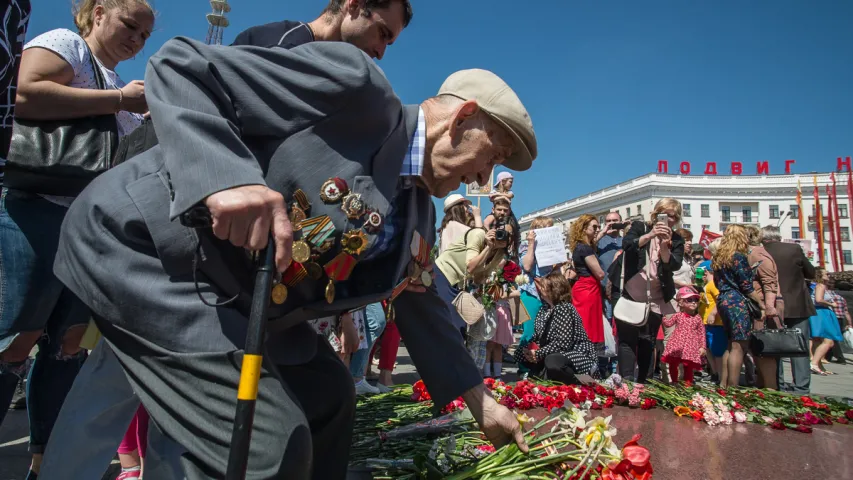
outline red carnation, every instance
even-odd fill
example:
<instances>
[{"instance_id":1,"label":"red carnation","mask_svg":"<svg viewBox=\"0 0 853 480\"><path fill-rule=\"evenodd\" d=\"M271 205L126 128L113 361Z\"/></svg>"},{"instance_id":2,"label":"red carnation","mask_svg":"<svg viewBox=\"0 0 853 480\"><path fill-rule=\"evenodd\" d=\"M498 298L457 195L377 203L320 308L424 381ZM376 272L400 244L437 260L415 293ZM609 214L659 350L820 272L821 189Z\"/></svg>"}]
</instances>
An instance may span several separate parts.
<instances>
[{"instance_id":1,"label":"red carnation","mask_svg":"<svg viewBox=\"0 0 853 480\"><path fill-rule=\"evenodd\" d=\"M691 411L690 413L693 419L698 422L703 420L704 417L702 412L700 411Z\"/></svg>"},{"instance_id":2,"label":"red carnation","mask_svg":"<svg viewBox=\"0 0 853 480\"><path fill-rule=\"evenodd\" d=\"M771 423L768 425L772 428L778 430L784 430L787 428L781 420L776 420Z\"/></svg>"},{"instance_id":3,"label":"red carnation","mask_svg":"<svg viewBox=\"0 0 853 480\"><path fill-rule=\"evenodd\" d=\"M812 433L813 430L812 427L805 425L798 425L793 429L795 430L802 433Z\"/></svg>"},{"instance_id":4,"label":"red carnation","mask_svg":"<svg viewBox=\"0 0 853 480\"><path fill-rule=\"evenodd\" d=\"M431 400L431 397L427 390L423 380L418 380L413 386L412 401L422 402Z\"/></svg>"},{"instance_id":5,"label":"red carnation","mask_svg":"<svg viewBox=\"0 0 853 480\"><path fill-rule=\"evenodd\" d=\"M611 408L613 407L614 399L613 397L609 397L605 400L604 407L605 408Z\"/></svg>"},{"instance_id":6,"label":"red carnation","mask_svg":"<svg viewBox=\"0 0 853 480\"><path fill-rule=\"evenodd\" d=\"M515 262L509 261L504 267L503 272L503 276L504 280L508 283L514 283L517 276L519 276L522 272L521 268Z\"/></svg>"},{"instance_id":7,"label":"red carnation","mask_svg":"<svg viewBox=\"0 0 853 480\"><path fill-rule=\"evenodd\" d=\"M838 417L835 421L840 424L849 424L849 420L846 417L842 416L840 417Z\"/></svg>"},{"instance_id":8,"label":"red carnation","mask_svg":"<svg viewBox=\"0 0 853 480\"><path fill-rule=\"evenodd\" d=\"M845 413L846 418L849 420L853 420L853 410L847 410Z\"/></svg>"},{"instance_id":9,"label":"red carnation","mask_svg":"<svg viewBox=\"0 0 853 480\"><path fill-rule=\"evenodd\" d=\"M657 405L657 401L651 398L647 398L642 401L641 405L641 409L644 410L648 410L653 408Z\"/></svg>"}]
</instances>

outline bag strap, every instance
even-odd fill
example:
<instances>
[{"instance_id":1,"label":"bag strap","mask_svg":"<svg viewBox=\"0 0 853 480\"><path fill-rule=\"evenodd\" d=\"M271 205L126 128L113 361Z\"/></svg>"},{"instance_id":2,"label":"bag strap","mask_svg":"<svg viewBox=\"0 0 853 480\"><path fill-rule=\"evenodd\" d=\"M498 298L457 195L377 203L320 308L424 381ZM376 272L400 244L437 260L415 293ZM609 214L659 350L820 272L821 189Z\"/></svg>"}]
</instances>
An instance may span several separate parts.
<instances>
[{"instance_id":1,"label":"bag strap","mask_svg":"<svg viewBox=\"0 0 853 480\"><path fill-rule=\"evenodd\" d=\"M85 45L90 58L90 62L93 68L93 72L95 76L96 85L99 90L107 90L106 82L99 64L90 48L84 38L83 43Z\"/></svg>"},{"instance_id":2,"label":"bag strap","mask_svg":"<svg viewBox=\"0 0 853 480\"><path fill-rule=\"evenodd\" d=\"M646 278L646 304L650 303L650 255L649 250L651 249L646 249L646 264L645 268Z\"/></svg>"}]
</instances>

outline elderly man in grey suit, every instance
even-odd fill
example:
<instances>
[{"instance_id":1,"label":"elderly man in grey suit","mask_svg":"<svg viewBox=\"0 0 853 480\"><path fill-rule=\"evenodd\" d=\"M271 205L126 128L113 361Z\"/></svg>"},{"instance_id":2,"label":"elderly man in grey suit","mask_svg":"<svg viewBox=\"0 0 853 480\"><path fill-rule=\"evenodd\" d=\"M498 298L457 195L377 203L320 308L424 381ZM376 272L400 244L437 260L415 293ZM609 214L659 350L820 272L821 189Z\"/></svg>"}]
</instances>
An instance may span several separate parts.
<instances>
[{"instance_id":1,"label":"elderly man in grey suit","mask_svg":"<svg viewBox=\"0 0 853 480\"><path fill-rule=\"evenodd\" d=\"M403 106L379 68L357 48L344 43L313 43L290 50L213 47L179 37L168 42L150 61L146 75L146 92L160 145L97 178L72 205L65 220L55 267L56 275L90 306L106 341L97 360L118 362L152 418L145 475L152 478L221 478L225 470L251 292L251 258L246 252L264 248L270 233L275 242L277 267L282 276L271 297L267 338L247 478L344 478L354 411L353 387L347 369L303 320L339 313L393 296L400 332L437 405L462 395L485 434L497 445L516 440L526 450L516 417L492 399L430 281L427 253L434 241L435 213L430 196L445 196L464 182L486 182L495 164L518 170L528 169L536 155L536 141L530 117L514 92L497 75L478 69L451 74L436 96L414 106ZM212 216L212 234L183 227L178 219L199 206L205 206Z\"/></svg>"}]
</instances>

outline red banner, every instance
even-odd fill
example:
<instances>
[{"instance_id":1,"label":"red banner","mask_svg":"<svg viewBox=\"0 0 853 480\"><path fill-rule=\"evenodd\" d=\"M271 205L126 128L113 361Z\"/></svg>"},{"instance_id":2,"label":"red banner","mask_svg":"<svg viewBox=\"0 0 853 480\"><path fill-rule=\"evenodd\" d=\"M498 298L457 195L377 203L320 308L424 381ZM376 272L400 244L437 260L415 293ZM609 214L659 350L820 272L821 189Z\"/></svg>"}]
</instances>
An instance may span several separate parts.
<instances>
[{"instance_id":1,"label":"red banner","mask_svg":"<svg viewBox=\"0 0 853 480\"><path fill-rule=\"evenodd\" d=\"M828 212L828 227L830 235L829 246L830 256L833 269L835 272L839 271L838 258L839 251L838 253L836 238L835 221L833 213L834 208L832 194L830 186L826 184L825 188L828 198L827 206ZM820 216L820 211L816 213ZM822 236L822 232L817 233Z\"/></svg>"},{"instance_id":2,"label":"red banner","mask_svg":"<svg viewBox=\"0 0 853 480\"><path fill-rule=\"evenodd\" d=\"M822 208L820 203L819 192L816 176L813 176L813 183L814 187L813 192L815 202L816 220L816 224L817 254L820 268L826 268L824 250L824 233Z\"/></svg>"},{"instance_id":3,"label":"red banner","mask_svg":"<svg viewBox=\"0 0 853 480\"><path fill-rule=\"evenodd\" d=\"M703 229L699 240L699 244L703 247L704 251L704 258L710 261L711 257L710 251L708 249L708 245L716 239L722 237L722 234Z\"/></svg>"},{"instance_id":4,"label":"red banner","mask_svg":"<svg viewBox=\"0 0 853 480\"><path fill-rule=\"evenodd\" d=\"M834 215L834 225L836 233L836 250L838 258L839 270L835 271L845 271L845 266L843 254L843 240L841 234L840 216L838 202L836 181L834 173L831 173L830 176L832 183L831 197L833 206L832 211L832 215Z\"/></svg>"}]
</instances>

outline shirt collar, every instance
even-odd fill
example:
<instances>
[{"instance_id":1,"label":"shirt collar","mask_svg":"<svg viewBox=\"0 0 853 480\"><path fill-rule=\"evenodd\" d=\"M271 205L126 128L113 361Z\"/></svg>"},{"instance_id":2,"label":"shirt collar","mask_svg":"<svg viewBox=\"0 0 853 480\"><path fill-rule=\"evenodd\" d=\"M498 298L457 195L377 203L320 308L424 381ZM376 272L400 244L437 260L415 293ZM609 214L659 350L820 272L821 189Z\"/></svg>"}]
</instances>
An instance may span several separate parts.
<instances>
[{"instance_id":1,"label":"shirt collar","mask_svg":"<svg viewBox=\"0 0 853 480\"><path fill-rule=\"evenodd\" d=\"M417 124L410 141L408 150L404 158L400 174L403 177L418 177L422 175L424 166L425 144L426 127L423 109L419 107Z\"/></svg>"}]
</instances>

